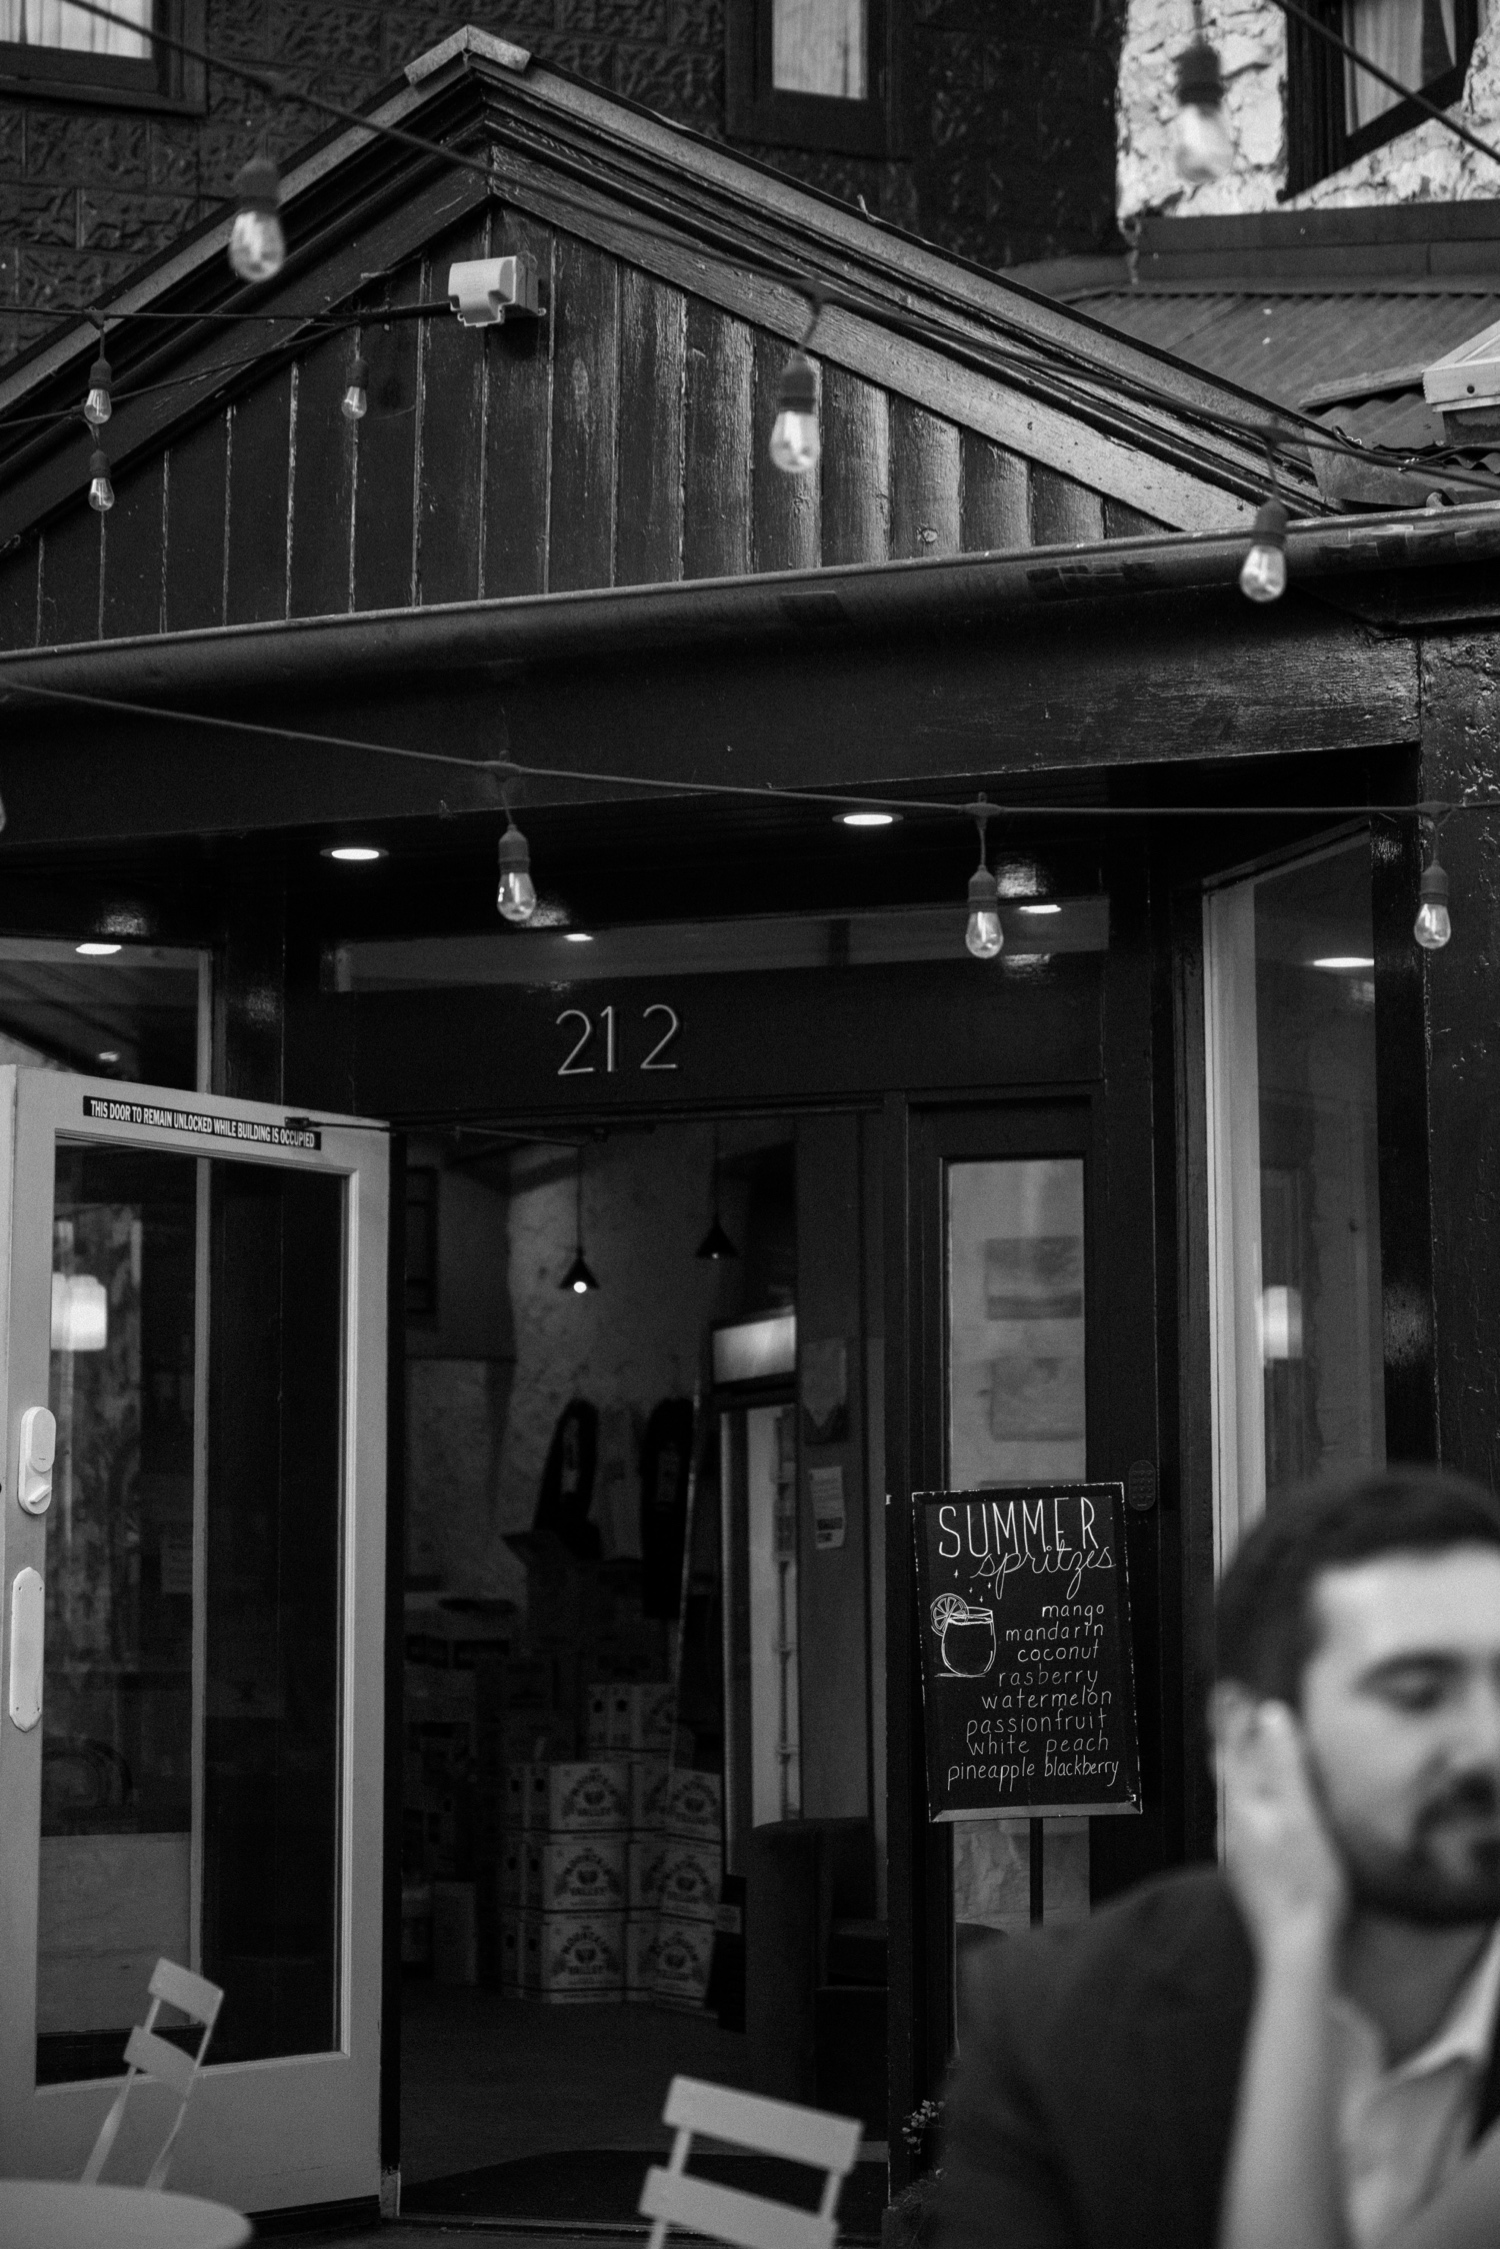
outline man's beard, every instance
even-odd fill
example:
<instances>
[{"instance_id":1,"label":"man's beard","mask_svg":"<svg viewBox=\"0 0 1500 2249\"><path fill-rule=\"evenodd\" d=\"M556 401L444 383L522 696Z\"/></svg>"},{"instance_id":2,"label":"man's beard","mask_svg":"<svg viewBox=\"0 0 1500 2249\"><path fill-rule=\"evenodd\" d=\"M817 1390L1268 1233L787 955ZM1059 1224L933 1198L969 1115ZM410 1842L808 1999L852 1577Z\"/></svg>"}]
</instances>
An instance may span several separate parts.
<instances>
[{"instance_id":1,"label":"man's beard","mask_svg":"<svg viewBox=\"0 0 1500 2249\"><path fill-rule=\"evenodd\" d=\"M1399 1847L1335 1821L1334 1832L1355 1910L1432 1927L1454 1927L1500 1920L1500 1792L1488 1774L1473 1774L1457 1782L1422 1808L1408 1843ZM1449 1832L1471 1826L1482 1821L1488 1832L1469 1836L1465 1848L1456 1856L1442 1847Z\"/></svg>"}]
</instances>

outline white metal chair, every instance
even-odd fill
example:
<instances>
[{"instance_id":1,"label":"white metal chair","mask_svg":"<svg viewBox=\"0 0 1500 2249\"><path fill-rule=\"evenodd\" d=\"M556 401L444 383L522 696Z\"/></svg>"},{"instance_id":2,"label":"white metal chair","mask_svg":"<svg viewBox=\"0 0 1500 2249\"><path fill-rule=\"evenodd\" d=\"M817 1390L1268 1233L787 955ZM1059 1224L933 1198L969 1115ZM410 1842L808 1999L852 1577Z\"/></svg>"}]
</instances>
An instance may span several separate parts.
<instances>
[{"instance_id":1,"label":"white metal chair","mask_svg":"<svg viewBox=\"0 0 1500 2249\"><path fill-rule=\"evenodd\" d=\"M662 2118L677 2133L667 2167L653 2166L648 2172L639 2205L640 2213L654 2220L648 2249L662 2249L668 2227L676 2225L742 2249L833 2249L836 2232L835 2212L842 2183L857 2159L862 2126L855 2120L678 2076L672 2080ZM761 2153L802 2163L827 2175L817 2212L727 2187L685 2171L694 2131Z\"/></svg>"},{"instance_id":2,"label":"white metal chair","mask_svg":"<svg viewBox=\"0 0 1500 2249\"><path fill-rule=\"evenodd\" d=\"M148 1984L151 2002L145 2024L131 2029L126 2047L127 2075L102 2125L81 2179L87 2185L97 2181L117 2136L135 2080L139 2074L167 2084L179 2097L178 2111L144 2185L149 2190L161 2189L195 2078L202 2063L223 1998L222 1990L202 1977L160 1958ZM159 2034L154 2026L163 2003L189 2016L203 2030L195 2053L189 2053Z\"/></svg>"}]
</instances>

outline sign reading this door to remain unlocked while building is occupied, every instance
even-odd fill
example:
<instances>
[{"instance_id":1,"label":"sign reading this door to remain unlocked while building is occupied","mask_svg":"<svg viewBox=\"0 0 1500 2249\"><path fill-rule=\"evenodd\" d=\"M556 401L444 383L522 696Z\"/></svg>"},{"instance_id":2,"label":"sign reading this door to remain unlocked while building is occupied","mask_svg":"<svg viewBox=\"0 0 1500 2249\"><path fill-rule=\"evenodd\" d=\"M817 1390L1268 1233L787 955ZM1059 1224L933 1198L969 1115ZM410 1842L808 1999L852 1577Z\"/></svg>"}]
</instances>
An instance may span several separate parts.
<instances>
[{"instance_id":1,"label":"sign reading this door to remain unlocked while building is occupied","mask_svg":"<svg viewBox=\"0 0 1500 2249\"><path fill-rule=\"evenodd\" d=\"M914 1494L913 1511L929 1816L935 1823L996 1817L1130 1813L1141 1809L1123 1528L1124 1494L1121 1484L1093 1483Z\"/></svg>"}]
</instances>

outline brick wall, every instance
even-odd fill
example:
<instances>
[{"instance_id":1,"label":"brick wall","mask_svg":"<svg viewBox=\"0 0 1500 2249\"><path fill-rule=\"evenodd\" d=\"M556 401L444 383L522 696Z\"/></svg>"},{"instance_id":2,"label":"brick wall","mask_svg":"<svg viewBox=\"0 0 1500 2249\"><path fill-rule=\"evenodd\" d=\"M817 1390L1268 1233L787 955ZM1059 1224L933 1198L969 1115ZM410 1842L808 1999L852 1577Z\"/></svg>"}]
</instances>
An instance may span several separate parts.
<instances>
[{"instance_id":1,"label":"brick wall","mask_svg":"<svg viewBox=\"0 0 1500 2249\"><path fill-rule=\"evenodd\" d=\"M991 266L1106 247L1114 235L1114 77L1125 0L894 0L902 43L900 160L873 161L754 146L747 152L918 232L950 251ZM0 298L36 311L0 314L0 355L9 356L43 334L49 315L86 304L215 208L261 136L282 156L323 129L317 114L267 100L220 72L210 72L206 117L149 115L0 97ZM455 0L417 8L363 0L208 0L209 51L272 66L328 98L355 105L417 54L465 20L511 36L541 56L700 131L723 134L723 0Z\"/></svg>"}]
</instances>

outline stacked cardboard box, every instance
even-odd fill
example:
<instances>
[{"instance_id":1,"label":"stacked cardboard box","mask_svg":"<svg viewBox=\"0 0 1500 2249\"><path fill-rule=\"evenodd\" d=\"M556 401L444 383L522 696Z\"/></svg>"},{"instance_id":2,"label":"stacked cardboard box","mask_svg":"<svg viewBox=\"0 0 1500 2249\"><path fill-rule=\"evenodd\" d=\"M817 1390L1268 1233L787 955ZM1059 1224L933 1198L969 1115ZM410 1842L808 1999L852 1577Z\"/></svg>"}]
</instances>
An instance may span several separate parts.
<instances>
[{"instance_id":1,"label":"stacked cardboard box","mask_svg":"<svg viewBox=\"0 0 1500 2249\"><path fill-rule=\"evenodd\" d=\"M659 2004L686 2009L701 2008L707 1989L722 1877L722 1782L719 1775L689 1769L672 1772L666 1791L665 1828L660 1866L660 1910L646 1971L648 1995Z\"/></svg>"},{"instance_id":2,"label":"stacked cardboard box","mask_svg":"<svg viewBox=\"0 0 1500 2249\"><path fill-rule=\"evenodd\" d=\"M520 1994L554 2003L621 2000L625 1981L624 1929L628 1877L629 1767L621 1760L532 1761L506 1771L506 1816L500 1860L499 1956L502 1985Z\"/></svg>"}]
</instances>

